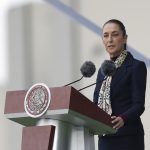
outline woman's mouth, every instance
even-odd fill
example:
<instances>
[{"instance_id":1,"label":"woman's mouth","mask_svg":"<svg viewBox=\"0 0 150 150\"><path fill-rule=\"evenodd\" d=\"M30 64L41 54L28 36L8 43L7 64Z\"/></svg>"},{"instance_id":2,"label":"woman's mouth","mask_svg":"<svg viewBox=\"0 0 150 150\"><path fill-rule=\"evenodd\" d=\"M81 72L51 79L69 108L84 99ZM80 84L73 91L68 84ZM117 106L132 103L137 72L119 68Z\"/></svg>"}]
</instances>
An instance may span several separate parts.
<instances>
[{"instance_id":1,"label":"woman's mouth","mask_svg":"<svg viewBox=\"0 0 150 150\"><path fill-rule=\"evenodd\" d=\"M106 47L110 48L114 48L116 46L114 45L110 45Z\"/></svg>"}]
</instances>

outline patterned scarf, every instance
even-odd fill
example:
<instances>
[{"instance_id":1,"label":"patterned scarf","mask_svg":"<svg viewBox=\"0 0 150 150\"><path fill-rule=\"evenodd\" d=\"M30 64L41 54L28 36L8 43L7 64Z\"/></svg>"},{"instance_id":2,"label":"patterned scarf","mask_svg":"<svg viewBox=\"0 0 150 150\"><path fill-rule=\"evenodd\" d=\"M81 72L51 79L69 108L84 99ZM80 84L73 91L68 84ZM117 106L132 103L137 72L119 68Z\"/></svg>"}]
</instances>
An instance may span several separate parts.
<instances>
[{"instance_id":1,"label":"patterned scarf","mask_svg":"<svg viewBox=\"0 0 150 150\"><path fill-rule=\"evenodd\" d=\"M107 113L110 115L112 114L112 111L110 99L110 87L112 79L112 76L105 76L100 89L98 101L98 106L102 109ZM116 59L114 63L115 63L116 68L119 68L121 66L125 59L127 55L127 51L125 50L123 50L119 57Z\"/></svg>"}]
</instances>

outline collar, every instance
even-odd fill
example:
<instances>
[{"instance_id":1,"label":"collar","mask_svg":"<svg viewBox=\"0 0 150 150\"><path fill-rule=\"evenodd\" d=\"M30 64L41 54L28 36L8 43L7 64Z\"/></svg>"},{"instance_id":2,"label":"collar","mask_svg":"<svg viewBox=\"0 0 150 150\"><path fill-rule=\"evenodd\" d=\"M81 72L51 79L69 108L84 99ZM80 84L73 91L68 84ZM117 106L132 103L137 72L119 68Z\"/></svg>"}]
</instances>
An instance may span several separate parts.
<instances>
[{"instance_id":1,"label":"collar","mask_svg":"<svg viewBox=\"0 0 150 150\"><path fill-rule=\"evenodd\" d=\"M125 60L122 65L123 66L129 66L133 64L133 55L128 51L126 52L128 53Z\"/></svg>"}]
</instances>

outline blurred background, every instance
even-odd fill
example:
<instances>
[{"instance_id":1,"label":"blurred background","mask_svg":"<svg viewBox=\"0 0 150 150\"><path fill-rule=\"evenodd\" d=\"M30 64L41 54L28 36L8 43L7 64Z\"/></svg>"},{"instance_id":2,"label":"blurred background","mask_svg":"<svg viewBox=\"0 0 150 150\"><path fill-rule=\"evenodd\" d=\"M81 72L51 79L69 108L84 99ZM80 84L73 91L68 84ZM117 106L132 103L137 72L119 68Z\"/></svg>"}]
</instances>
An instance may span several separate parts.
<instances>
[{"instance_id":1,"label":"blurred background","mask_svg":"<svg viewBox=\"0 0 150 150\"><path fill-rule=\"evenodd\" d=\"M149 79L150 71L150 55L149 51L150 47L149 43L150 25L150 20L147 15L150 14L150 0L145 0L141 1L129 0L124 1L116 0L95 0L91 1L83 0L26 0L1 0L0 3L0 150L20 150L21 146L22 126L5 118L4 113L5 99L6 91L27 89L34 84L38 82L42 82L46 84L50 87L62 86L81 77L80 66L87 60L93 61L95 64L98 72L98 70L103 60L109 58L103 47L101 39L101 27L107 20L115 18L121 20L126 27L128 38L128 46L134 56L146 62L148 72L146 98L146 108L145 112L142 116L142 120L144 124L145 132L145 142L146 150L150 150L150 127L149 129L150 123L149 118L150 108L150 83ZM87 85L95 82L97 72L90 79L85 78L80 82L73 85L77 90ZM94 86L81 92L92 101ZM97 136L95 136L96 149L97 150Z\"/></svg>"}]
</instances>

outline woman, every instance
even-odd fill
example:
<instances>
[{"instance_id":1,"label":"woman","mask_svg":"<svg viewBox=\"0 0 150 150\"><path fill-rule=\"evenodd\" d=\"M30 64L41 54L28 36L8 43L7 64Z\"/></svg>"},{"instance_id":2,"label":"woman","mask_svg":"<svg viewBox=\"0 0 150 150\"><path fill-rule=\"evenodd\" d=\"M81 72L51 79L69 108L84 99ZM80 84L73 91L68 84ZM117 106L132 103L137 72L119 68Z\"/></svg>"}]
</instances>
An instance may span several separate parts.
<instances>
[{"instance_id":1,"label":"woman","mask_svg":"<svg viewBox=\"0 0 150 150\"><path fill-rule=\"evenodd\" d=\"M103 27L103 35L102 39L105 47L111 59L114 63L116 68L115 73L108 76L103 73L102 66L99 70L97 77L97 82L96 87L94 93L94 102L102 109L111 115L113 127L117 130L116 134L110 135L104 135L99 138L99 150L144 150L144 131L142 123L140 117L144 111L146 83L147 70L144 62L141 61L134 58L131 53L126 50L126 46L127 38L126 30L123 24L118 20L113 19L106 22Z\"/></svg>"}]
</instances>

